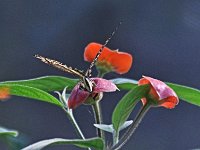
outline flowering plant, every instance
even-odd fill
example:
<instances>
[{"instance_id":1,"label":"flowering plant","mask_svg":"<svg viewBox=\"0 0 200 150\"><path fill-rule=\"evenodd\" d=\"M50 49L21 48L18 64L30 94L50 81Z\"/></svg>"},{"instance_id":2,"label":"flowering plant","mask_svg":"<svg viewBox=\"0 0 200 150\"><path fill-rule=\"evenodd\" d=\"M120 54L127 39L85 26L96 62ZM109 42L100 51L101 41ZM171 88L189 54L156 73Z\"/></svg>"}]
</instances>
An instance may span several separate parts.
<instances>
[{"instance_id":1,"label":"flowering plant","mask_svg":"<svg viewBox=\"0 0 200 150\"><path fill-rule=\"evenodd\" d=\"M143 76L138 82L132 79L119 78L108 80L103 78L106 73L113 72L120 74L127 73L131 68L133 60L132 55L125 52L121 52L104 47L100 56L95 64L98 71L97 77L92 77L92 78L83 76L82 80L73 79L59 76L46 76L28 80L10 81L0 82L0 100L4 100L9 98L13 95L17 96L21 96L49 103L54 105L63 109L73 126L77 134L77 139L72 139L54 138L41 141L23 148L23 150L38 150L54 144L71 144L83 148L101 150L116 150L121 148L130 138L143 118L150 108L161 106L168 109L174 108L179 102L179 98L195 105L200 106L200 90L172 83L165 83L151 77ZM78 107L83 104L91 105L94 111L95 121L94 125L96 128L97 134L92 138L85 138L73 114L73 111L80 108ZM120 92L120 90L124 90L128 91L118 103L115 108L112 115L112 120L110 125L103 124L103 122L100 103L103 98L103 92ZM84 60L92 63L102 45L97 43L90 43L85 49L84 56ZM0 129L0 136L8 141L12 140L8 137L13 136L17 138L18 132L14 130L10 130L2 127ZM136 105L141 102L143 104L136 117L132 120L128 120ZM47 61L51 62L55 65L59 64L61 68L65 66L56 61L53 61L47 58L40 57L43 62ZM111 133L113 137L113 141L107 141L105 137L105 132ZM81 71L73 70L68 66L68 72L79 74L81 75ZM126 130L122 136L118 133L125 128ZM54 90L59 95L56 97L51 94Z\"/></svg>"}]
</instances>

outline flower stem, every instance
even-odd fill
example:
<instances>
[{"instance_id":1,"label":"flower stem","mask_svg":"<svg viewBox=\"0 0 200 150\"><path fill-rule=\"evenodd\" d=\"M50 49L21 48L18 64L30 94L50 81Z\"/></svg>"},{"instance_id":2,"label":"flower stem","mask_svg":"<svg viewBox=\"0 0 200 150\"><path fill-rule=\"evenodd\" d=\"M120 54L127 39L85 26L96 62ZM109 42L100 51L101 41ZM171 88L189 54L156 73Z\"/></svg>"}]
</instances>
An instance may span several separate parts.
<instances>
[{"instance_id":1,"label":"flower stem","mask_svg":"<svg viewBox=\"0 0 200 150\"><path fill-rule=\"evenodd\" d=\"M101 78L103 78L103 76L107 73L105 72L100 70L99 69L98 74L97 76Z\"/></svg>"},{"instance_id":2,"label":"flower stem","mask_svg":"<svg viewBox=\"0 0 200 150\"><path fill-rule=\"evenodd\" d=\"M135 131L138 126L142 120L146 113L151 107L151 103L149 103L147 102L141 109L137 115L133 123L124 134L117 144L110 148L109 150L117 150L121 148L130 138Z\"/></svg>"},{"instance_id":3,"label":"flower stem","mask_svg":"<svg viewBox=\"0 0 200 150\"><path fill-rule=\"evenodd\" d=\"M113 134L113 145L116 145L119 141L119 132L114 131Z\"/></svg>"},{"instance_id":4,"label":"flower stem","mask_svg":"<svg viewBox=\"0 0 200 150\"><path fill-rule=\"evenodd\" d=\"M71 123L74 127L76 131L77 135L83 139L85 139L85 138L82 132L75 119L73 115L72 111L70 112L64 109Z\"/></svg>"},{"instance_id":5,"label":"flower stem","mask_svg":"<svg viewBox=\"0 0 200 150\"><path fill-rule=\"evenodd\" d=\"M66 113L71 123L74 127L78 136L82 138L84 141L85 138L82 132L75 119L73 115L73 114L72 110L66 110L64 107L64 110ZM88 150L91 150L89 147Z\"/></svg>"},{"instance_id":6,"label":"flower stem","mask_svg":"<svg viewBox=\"0 0 200 150\"><path fill-rule=\"evenodd\" d=\"M103 119L101 109L100 100L98 101L96 101L92 106L95 117L95 123L97 124L101 124L103 123ZM97 136L103 139L104 140L105 140L105 136L104 131L98 128L96 128ZM106 72L100 69L98 70L98 74L97 76L101 78L103 78L103 76L104 76Z\"/></svg>"},{"instance_id":7,"label":"flower stem","mask_svg":"<svg viewBox=\"0 0 200 150\"><path fill-rule=\"evenodd\" d=\"M92 105L95 116L95 123L98 124L102 124L103 120L102 122L102 116L100 104L99 102L96 102ZM97 129L96 128L98 137L103 138L101 139L105 139L104 134L104 132L98 128Z\"/></svg>"}]
</instances>

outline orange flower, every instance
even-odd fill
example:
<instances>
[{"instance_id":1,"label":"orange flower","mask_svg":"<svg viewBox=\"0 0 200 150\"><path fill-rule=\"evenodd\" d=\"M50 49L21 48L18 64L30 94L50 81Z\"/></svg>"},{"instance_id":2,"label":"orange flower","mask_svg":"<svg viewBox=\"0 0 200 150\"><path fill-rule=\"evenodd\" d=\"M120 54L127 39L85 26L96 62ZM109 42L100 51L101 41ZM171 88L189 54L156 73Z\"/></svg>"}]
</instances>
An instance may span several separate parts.
<instances>
[{"instance_id":1,"label":"orange flower","mask_svg":"<svg viewBox=\"0 0 200 150\"><path fill-rule=\"evenodd\" d=\"M10 94L10 92L9 88L5 87L1 87L3 88L0 88L0 100L4 100L9 98L10 96L9 92Z\"/></svg>"},{"instance_id":2,"label":"orange flower","mask_svg":"<svg viewBox=\"0 0 200 150\"><path fill-rule=\"evenodd\" d=\"M129 54L124 52L120 52L117 50L112 50L106 47L105 47L102 52L98 59L98 60L96 65L98 69L102 69L106 72L113 71L117 73L122 74L127 73L131 67L132 63L132 56ZM84 60L90 62L92 62L94 59L96 55L102 46L101 44L95 43L89 43L85 49L84 56Z\"/></svg>"},{"instance_id":3,"label":"orange flower","mask_svg":"<svg viewBox=\"0 0 200 150\"><path fill-rule=\"evenodd\" d=\"M139 80L139 85L150 84L151 86L150 91L148 97L150 97L153 101L156 107L157 106L162 106L166 108L172 109L173 108L177 105L179 101L178 97L174 91L168 86L163 82L159 80L155 79L154 79L150 77L143 76L143 78ZM146 104L148 98L143 98L142 101L143 104Z\"/></svg>"}]
</instances>

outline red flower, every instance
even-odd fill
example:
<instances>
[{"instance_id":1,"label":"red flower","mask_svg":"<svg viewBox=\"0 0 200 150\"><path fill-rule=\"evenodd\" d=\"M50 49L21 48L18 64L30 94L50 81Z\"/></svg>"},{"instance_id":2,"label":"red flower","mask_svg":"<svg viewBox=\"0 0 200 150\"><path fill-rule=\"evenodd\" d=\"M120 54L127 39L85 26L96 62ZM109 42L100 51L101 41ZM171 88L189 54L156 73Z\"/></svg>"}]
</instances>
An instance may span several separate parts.
<instances>
[{"instance_id":1,"label":"red flower","mask_svg":"<svg viewBox=\"0 0 200 150\"><path fill-rule=\"evenodd\" d=\"M94 82L93 91L94 92L90 93L89 92L85 90L80 88L80 84L81 84L80 82L76 85L72 91L68 100L68 106L70 109L74 109L75 108L86 101L90 96L93 96L101 92L112 92L117 90L118 89L115 84L108 80L100 78L92 78L90 79Z\"/></svg>"},{"instance_id":2,"label":"red flower","mask_svg":"<svg viewBox=\"0 0 200 150\"><path fill-rule=\"evenodd\" d=\"M154 101L155 99L156 106L162 106L166 108L172 109L173 108L178 104L179 100L175 92L168 86L163 82L159 80L155 79L154 79L150 77L143 76L143 78L139 80L139 85L150 84L151 86L150 90L149 95ZM148 99L144 98L142 100L143 104L146 104L147 100Z\"/></svg>"},{"instance_id":3,"label":"red flower","mask_svg":"<svg viewBox=\"0 0 200 150\"><path fill-rule=\"evenodd\" d=\"M122 74L127 73L131 67L132 63L132 57L130 54L123 52L118 52L118 50L112 50L106 47L103 50L102 54L99 56L96 66L97 64L97 68L102 69L104 69L106 72L113 71L117 73ZM85 49L84 56L84 60L90 62L92 62L99 50L102 46L101 44L95 43L89 43Z\"/></svg>"},{"instance_id":4,"label":"red flower","mask_svg":"<svg viewBox=\"0 0 200 150\"><path fill-rule=\"evenodd\" d=\"M0 100L4 100L9 98L10 96L10 89L6 87L2 87L1 89L0 87Z\"/></svg>"}]
</instances>

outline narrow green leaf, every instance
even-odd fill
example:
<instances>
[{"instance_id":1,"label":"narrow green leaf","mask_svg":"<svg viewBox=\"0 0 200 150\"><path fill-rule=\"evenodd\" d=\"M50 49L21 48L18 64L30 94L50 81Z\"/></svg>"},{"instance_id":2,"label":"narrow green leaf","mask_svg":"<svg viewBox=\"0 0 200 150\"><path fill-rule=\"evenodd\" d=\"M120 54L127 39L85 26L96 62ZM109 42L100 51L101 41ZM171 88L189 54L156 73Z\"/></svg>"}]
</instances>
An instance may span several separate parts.
<instances>
[{"instance_id":1,"label":"narrow green leaf","mask_svg":"<svg viewBox=\"0 0 200 150\"><path fill-rule=\"evenodd\" d=\"M129 91L120 101L115 108L115 109L112 116L112 123L116 132L119 132L120 127L123 125L128 118L133 109L137 103L141 98L145 97L149 90L149 86L148 85L144 85L142 86L138 86Z\"/></svg>"},{"instance_id":2,"label":"narrow green leaf","mask_svg":"<svg viewBox=\"0 0 200 150\"><path fill-rule=\"evenodd\" d=\"M8 149L15 150L23 148L19 146L22 146L23 143L21 142L25 142L20 140L22 139L20 139L21 137L17 137L18 135L18 131L11 129L10 129L3 127L0 126L0 141L1 139L0 144L1 142L1 141L6 144Z\"/></svg>"},{"instance_id":3,"label":"narrow green leaf","mask_svg":"<svg viewBox=\"0 0 200 150\"><path fill-rule=\"evenodd\" d=\"M61 144L72 144L82 148L93 148L97 150L103 150L104 148L104 144L102 139L98 138L94 138L82 140L73 140L58 138L53 138L55 139L51 139L40 141L36 143L22 149L23 150L40 150L45 147L48 146L58 144L56 145Z\"/></svg>"},{"instance_id":4,"label":"narrow green leaf","mask_svg":"<svg viewBox=\"0 0 200 150\"><path fill-rule=\"evenodd\" d=\"M187 102L195 105L200 106L200 90L193 88L181 85L171 83L167 83L168 87L169 86L175 91L179 98Z\"/></svg>"},{"instance_id":5,"label":"narrow green leaf","mask_svg":"<svg viewBox=\"0 0 200 150\"><path fill-rule=\"evenodd\" d=\"M0 137L7 136L14 136L14 137L18 136L18 132L15 130L8 129L0 126Z\"/></svg>"},{"instance_id":6,"label":"narrow green leaf","mask_svg":"<svg viewBox=\"0 0 200 150\"><path fill-rule=\"evenodd\" d=\"M113 133L114 129L113 130L113 125L111 124L112 125L102 124L94 124L95 127L104 131L111 133Z\"/></svg>"},{"instance_id":7,"label":"narrow green leaf","mask_svg":"<svg viewBox=\"0 0 200 150\"><path fill-rule=\"evenodd\" d=\"M1 83L0 87L5 87L9 88L10 92L10 95L20 96L34 99L46 102L57 105L58 106L62 107L62 104L59 102L60 101L48 93L39 89L32 87L22 85L12 84L4 84L2 85Z\"/></svg>"},{"instance_id":8,"label":"narrow green leaf","mask_svg":"<svg viewBox=\"0 0 200 150\"><path fill-rule=\"evenodd\" d=\"M107 132L113 133L114 131L113 125L112 124L108 125L104 124L94 124L95 127ZM119 131L120 131L126 128L132 124L134 122L131 120L129 121L125 121L125 123L120 127Z\"/></svg>"},{"instance_id":9,"label":"narrow green leaf","mask_svg":"<svg viewBox=\"0 0 200 150\"><path fill-rule=\"evenodd\" d=\"M60 76L43 76L45 77L41 77L28 80L9 81L1 82L0 83L1 84L7 84L11 85L12 84L17 85L15 84L20 85L32 87L45 91L56 91L63 90L66 86L68 90L70 90L77 84L78 80L76 79L72 79Z\"/></svg>"},{"instance_id":10,"label":"narrow green leaf","mask_svg":"<svg viewBox=\"0 0 200 150\"><path fill-rule=\"evenodd\" d=\"M133 122L133 120L128 120L130 121L125 121L125 123L121 125L119 131L120 131L126 128L132 124Z\"/></svg>"}]
</instances>

